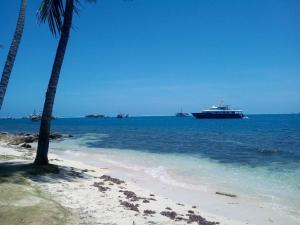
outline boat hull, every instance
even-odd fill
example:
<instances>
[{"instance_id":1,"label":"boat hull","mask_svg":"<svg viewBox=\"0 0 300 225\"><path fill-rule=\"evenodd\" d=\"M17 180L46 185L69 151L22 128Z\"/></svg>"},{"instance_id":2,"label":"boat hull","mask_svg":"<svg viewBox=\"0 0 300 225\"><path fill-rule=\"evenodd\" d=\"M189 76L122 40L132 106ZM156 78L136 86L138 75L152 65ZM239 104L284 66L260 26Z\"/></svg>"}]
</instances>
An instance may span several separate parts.
<instances>
[{"instance_id":1,"label":"boat hull","mask_svg":"<svg viewBox=\"0 0 300 225\"><path fill-rule=\"evenodd\" d=\"M187 113L176 113L175 116L178 117L187 117L190 115Z\"/></svg>"},{"instance_id":2,"label":"boat hull","mask_svg":"<svg viewBox=\"0 0 300 225\"><path fill-rule=\"evenodd\" d=\"M239 113L233 114L220 114L208 113L204 113L200 112L202 113L192 113L193 116L197 119L240 119L244 118L244 115L242 114L237 114Z\"/></svg>"}]
</instances>

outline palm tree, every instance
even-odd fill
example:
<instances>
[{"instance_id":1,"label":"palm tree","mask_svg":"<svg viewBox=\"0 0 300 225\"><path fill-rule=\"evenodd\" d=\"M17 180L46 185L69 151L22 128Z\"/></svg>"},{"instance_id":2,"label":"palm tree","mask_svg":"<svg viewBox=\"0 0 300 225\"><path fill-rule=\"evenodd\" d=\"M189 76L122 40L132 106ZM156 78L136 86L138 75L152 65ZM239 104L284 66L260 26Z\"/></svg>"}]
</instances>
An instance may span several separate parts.
<instances>
[{"instance_id":1,"label":"palm tree","mask_svg":"<svg viewBox=\"0 0 300 225\"><path fill-rule=\"evenodd\" d=\"M49 141L51 122L52 114L56 91L61 69L69 38L70 32L72 25L72 20L74 11L79 12L74 4L79 2L79 0L43 0L41 5L38 11L38 20L41 22L48 22L51 31L53 35L60 34L60 38L57 49L47 90L43 110L40 127L38 145L37 152L34 164L39 165L48 165L48 157ZM95 0L88 0L91 2L95 2Z\"/></svg>"},{"instance_id":2,"label":"palm tree","mask_svg":"<svg viewBox=\"0 0 300 225\"><path fill-rule=\"evenodd\" d=\"M48 164L48 155L49 141L51 121L52 114L56 91L61 69L69 38L72 22L74 7L74 0L66 0L65 6L62 0L43 0L38 12L38 19L42 22L48 21L51 32L55 35L58 33L60 34L60 38L57 49L48 86L41 120L39 136L37 152L36 157L34 163L37 165L44 165ZM63 16L63 22L61 21Z\"/></svg>"},{"instance_id":3,"label":"palm tree","mask_svg":"<svg viewBox=\"0 0 300 225\"><path fill-rule=\"evenodd\" d=\"M20 44L24 28L25 22L25 16L26 12L27 0L22 0L18 18L17 25L13 38L8 54L2 74L2 75L0 83L0 110L1 110L4 98L8 84L9 80L13 67L14 63L17 53L19 45ZM3 45L0 45L0 48L3 48Z\"/></svg>"}]
</instances>

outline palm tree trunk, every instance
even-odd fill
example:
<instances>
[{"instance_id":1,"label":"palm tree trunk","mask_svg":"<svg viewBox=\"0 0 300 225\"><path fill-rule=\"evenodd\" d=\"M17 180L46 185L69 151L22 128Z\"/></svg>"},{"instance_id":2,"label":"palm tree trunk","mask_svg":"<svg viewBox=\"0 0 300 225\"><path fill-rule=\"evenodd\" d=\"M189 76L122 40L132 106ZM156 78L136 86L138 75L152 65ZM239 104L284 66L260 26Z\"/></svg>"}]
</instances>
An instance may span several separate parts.
<instances>
[{"instance_id":1,"label":"palm tree trunk","mask_svg":"<svg viewBox=\"0 0 300 225\"><path fill-rule=\"evenodd\" d=\"M66 3L64 15L64 21L59 42L57 49L55 58L46 94L46 98L44 104L43 112L41 120L39 136L37 152L34 164L39 165L44 165L48 164L48 157L49 141L51 122L53 108L57 86L62 65L69 38L70 31L72 23L73 12L74 6L74 0L66 0Z\"/></svg>"},{"instance_id":2,"label":"palm tree trunk","mask_svg":"<svg viewBox=\"0 0 300 225\"><path fill-rule=\"evenodd\" d=\"M25 22L25 16L26 12L27 0L22 0L21 2L21 6L17 23L17 25L13 38L9 51L5 64L0 83L0 110L1 110L4 98L8 84L9 80L12 70L17 53L18 49L22 36L24 28Z\"/></svg>"}]
</instances>

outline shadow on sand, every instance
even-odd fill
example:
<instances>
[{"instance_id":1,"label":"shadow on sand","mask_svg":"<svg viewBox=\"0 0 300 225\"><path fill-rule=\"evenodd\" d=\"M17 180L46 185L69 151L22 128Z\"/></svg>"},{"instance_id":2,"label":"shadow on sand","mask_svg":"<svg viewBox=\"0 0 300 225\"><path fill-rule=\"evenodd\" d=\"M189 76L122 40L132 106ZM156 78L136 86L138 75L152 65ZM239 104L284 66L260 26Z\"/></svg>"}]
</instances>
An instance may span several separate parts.
<instances>
[{"instance_id":1,"label":"shadow on sand","mask_svg":"<svg viewBox=\"0 0 300 225\"><path fill-rule=\"evenodd\" d=\"M59 166L52 164L47 165L43 166L36 166L31 163L23 162L0 162L0 183L7 182L18 183L22 183L26 182L26 178L36 182L58 182L61 180L69 181L73 181L79 178L86 178L91 177L83 172L87 172L87 170L82 170L71 167Z\"/></svg>"}]
</instances>

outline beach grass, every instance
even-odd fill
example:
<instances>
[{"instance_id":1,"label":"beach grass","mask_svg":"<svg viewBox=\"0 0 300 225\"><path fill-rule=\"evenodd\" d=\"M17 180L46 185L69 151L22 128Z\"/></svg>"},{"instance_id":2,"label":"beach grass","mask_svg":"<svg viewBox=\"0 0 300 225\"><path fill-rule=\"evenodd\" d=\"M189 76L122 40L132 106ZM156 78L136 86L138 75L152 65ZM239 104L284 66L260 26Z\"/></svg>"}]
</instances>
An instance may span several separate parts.
<instances>
[{"instance_id":1,"label":"beach grass","mask_svg":"<svg viewBox=\"0 0 300 225\"><path fill-rule=\"evenodd\" d=\"M12 160L19 159L20 159L20 157L12 155L0 155L0 161Z\"/></svg>"},{"instance_id":2,"label":"beach grass","mask_svg":"<svg viewBox=\"0 0 300 225\"><path fill-rule=\"evenodd\" d=\"M25 224L32 225L36 224L51 225L58 225L70 223L71 212L52 199L43 192L35 185L30 182L29 176L42 175L46 173L58 173L58 167L53 165L38 167L31 164L17 164L1 163L0 176L0 225L10 224L11 225Z\"/></svg>"}]
</instances>

